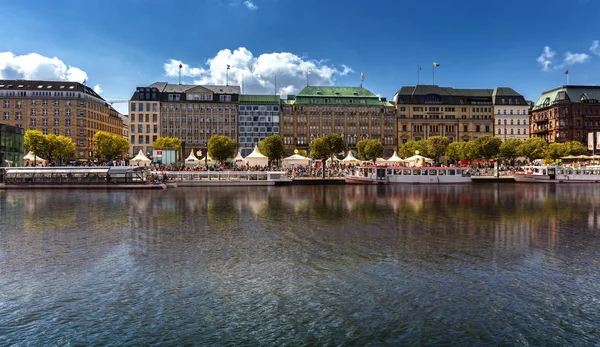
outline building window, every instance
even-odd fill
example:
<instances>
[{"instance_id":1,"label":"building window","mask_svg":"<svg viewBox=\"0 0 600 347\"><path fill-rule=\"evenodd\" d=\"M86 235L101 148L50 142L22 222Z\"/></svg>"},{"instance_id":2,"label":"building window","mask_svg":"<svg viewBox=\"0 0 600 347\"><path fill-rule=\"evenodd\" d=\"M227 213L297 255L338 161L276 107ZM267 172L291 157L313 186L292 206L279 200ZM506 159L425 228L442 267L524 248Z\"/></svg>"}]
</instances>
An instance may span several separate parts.
<instances>
[{"instance_id":1,"label":"building window","mask_svg":"<svg viewBox=\"0 0 600 347\"><path fill-rule=\"evenodd\" d=\"M136 110L136 105L135 103L131 103L131 108L130 110L131 112L135 112Z\"/></svg>"}]
</instances>

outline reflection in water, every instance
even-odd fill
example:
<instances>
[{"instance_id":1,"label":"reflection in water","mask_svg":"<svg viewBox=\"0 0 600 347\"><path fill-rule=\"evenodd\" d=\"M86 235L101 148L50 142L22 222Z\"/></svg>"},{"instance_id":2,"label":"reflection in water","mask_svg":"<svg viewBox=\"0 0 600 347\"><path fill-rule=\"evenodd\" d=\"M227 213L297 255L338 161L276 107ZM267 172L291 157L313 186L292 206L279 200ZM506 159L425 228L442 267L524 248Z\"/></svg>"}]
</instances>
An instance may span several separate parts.
<instances>
[{"instance_id":1,"label":"reflection in water","mask_svg":"<svg viewBox=\"0 0 600 347\"><path fill-rule=\"evenodd\" d=\"M76 344L104 343L115 344L313 344L362 344L374 341L391 344L491 344L577 345L598 342L600 316L594 303L598 291L599 187L592 185L501 185L225 187L132 192L98 191L0 191L0 260L4 265L0 277L0 326L7 327L0 344L55 344L58 340Z\"/></svg>"}]
</instances>

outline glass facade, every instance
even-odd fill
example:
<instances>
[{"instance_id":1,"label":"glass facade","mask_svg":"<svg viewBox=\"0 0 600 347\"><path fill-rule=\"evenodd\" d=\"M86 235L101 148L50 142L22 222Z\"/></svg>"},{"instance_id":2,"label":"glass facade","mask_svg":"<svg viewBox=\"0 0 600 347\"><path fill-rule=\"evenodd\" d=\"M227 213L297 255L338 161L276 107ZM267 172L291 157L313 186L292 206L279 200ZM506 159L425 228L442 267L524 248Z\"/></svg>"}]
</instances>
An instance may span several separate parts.
<instances>
[{"instance_id":1,"label":"glass facade","mask_svg":"<svg viewBox=\"0 0 600 347\"><path fill-rule=\"evenodd\" d=\"M22 128L1 124L0 125L0 167L6 167L23 166L24 148L24 129Z\"/></svg>"},{"instance_id":2,"label":"glass facade","mask_svg":"<svg viewBox=\"0 0 600 347\"><path fill-rule=\"evenodd\" d=\"M257 143L263 139L271 135L280 133L280 109L279 105L244 105L240 104L239 109L239 120L238 145L243 156L250 154Z\"/></svg>"}]
</instances>

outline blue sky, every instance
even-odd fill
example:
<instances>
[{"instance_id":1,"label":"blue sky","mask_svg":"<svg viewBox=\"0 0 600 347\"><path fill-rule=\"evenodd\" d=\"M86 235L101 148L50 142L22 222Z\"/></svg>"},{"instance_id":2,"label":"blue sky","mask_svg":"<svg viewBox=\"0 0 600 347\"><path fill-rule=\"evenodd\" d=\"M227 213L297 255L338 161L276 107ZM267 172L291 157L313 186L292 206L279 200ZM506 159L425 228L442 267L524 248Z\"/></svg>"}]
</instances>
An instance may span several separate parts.
<instances>
[{"instance_id":1,"label":"blue sky","mask_svg":"<svg viewBox=\"0 0 600 347\"><path fill-rule=\"evenodd\" d=\"M31 0L18 2L0 1L0 21L2 25L0 44L0 78L15 76L26 78L86 79L89 86L97 86L106 99L128 99L136 87L162 81L177 83L179 62L183 64L183 83L224 83L228 76L231 84L240 84L243 78L246 93L296 93L305 85L307 73L311 84L359 85L361 70L365 75L364 86L377 94L391 98L402 85L415 85L417 78L417 63L422 65L420 84L431 84L433 60L441 64L435 71L435 84L460 88L490 88L509 85L529 99L537 99L541 92L565 83L565 70L569 70L570 84L597 84L600 79L600 48L593 41L600 40L597 19L600 14L600 2L596 0L544 1L432 0L428 1L272 0L199 0L195 1L117 0L59 1ZM126 113L126 104L116 107ZM228 75L226 65L232 67Z\"/></svg>"}]
</instances>

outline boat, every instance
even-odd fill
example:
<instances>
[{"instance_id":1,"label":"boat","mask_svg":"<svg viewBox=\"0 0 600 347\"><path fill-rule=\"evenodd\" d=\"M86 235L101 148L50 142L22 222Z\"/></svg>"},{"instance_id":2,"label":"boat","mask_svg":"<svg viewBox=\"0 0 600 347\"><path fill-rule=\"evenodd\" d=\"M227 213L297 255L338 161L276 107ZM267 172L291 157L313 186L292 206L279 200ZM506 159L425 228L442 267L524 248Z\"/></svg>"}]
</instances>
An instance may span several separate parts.
<instances>
[{"instance_id":1,"label":"boat","mask_svg":"<svg viewBox=\"0 0 600 347\"><path fill-rule=\"evenodd\" d=\"M468 168L458 167L422 167L378 166L360 166L355 168L353 172L345 176L346 183L355 184L448 184L471 183L471 177Z\"/></svg>"},{"instance_id":2,"label":"boat","mask_svg":"<svg viewBox=\"0 0 600 347\"><path fill-rule=\"evenodd\" d=\"M218 186L262 186L285 185L291 184L292 180L287 177L286 172L278 171L174 171L158 172L155 173L161 177L166 174L169 183L175 182L178 187Z\"/></svg>"},{"instance_id":3,"label":"boat","mask_svg":"<svg viewBox=\"0 0 600 347\"><path fill-rule=\"evenodd\" d=\"M514 175L514 180L518 183L600 183L600 166L579 166L575 167L565 166L537 165L532 165L530 166L523 166L521 171L516 172Z\"/></svg>"},{"instance_id":4,"label":"boat","mask_svg":"<svg viewBox=\"0 0 600 347\"><path fill-rule=\"evenodd\" d=\"M3 169L3 182L0 183L0 189L26 189L30 188L39 189L157 189L167 189L166 183L158 182L153 182L148 175L148 169L144 167L130 166L111 166L89 167L80 166L78 167L9 167Z\"/></svg>"}]
</instances>

